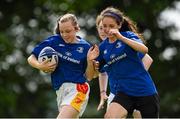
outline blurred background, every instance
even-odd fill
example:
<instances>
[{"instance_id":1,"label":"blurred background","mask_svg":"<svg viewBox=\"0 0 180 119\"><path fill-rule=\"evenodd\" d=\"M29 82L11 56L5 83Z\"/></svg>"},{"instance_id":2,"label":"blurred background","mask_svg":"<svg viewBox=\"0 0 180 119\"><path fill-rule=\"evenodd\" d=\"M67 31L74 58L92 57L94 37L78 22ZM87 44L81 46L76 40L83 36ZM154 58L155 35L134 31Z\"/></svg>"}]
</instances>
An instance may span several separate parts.
<instances>
[{"instance_id":1,"label":"blurred background","mask_svg":"<svg viewBox=\"0 0 180 119\"><path fill-rule=\"evenodd\" d=\"M160 117L167 118L171 118L180 117L180 40L180 1L172 0L1 0L0 3L0 117L10 118L11 117L26 117L30 118L35 117L54 118L58 115L58 110L56 104L56 97L55 92L51 87L49 76L38 71L27 64L27 58L35 45L40 42L49 35L53 34L53 30L56 22L57 17L68 12L73 13L77 16L81 29L80 36L86 38L91 44L99 43L98 37L95 25L95 20L100 11L109 6L119 7L122 11L136 22L140 30L143 34L147 42L147 46L149 47L149 54L153 59L154 61L149 71L157 87L160 97ZM98 80L96 79L90 82L91 90L89 102L83 117L102 117L106 110L96 111L99 101L99 89Z\"/></svg>"}]
</instances>

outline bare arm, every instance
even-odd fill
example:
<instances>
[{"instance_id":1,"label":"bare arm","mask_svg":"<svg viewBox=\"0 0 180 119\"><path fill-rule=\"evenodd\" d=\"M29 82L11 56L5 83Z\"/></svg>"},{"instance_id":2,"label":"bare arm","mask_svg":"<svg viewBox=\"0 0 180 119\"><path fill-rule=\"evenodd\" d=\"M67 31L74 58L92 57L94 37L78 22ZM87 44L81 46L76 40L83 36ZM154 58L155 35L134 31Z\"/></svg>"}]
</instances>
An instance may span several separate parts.
<instances>
[{"instance_id":1,"label":"bare arm","mask_svg":"<svg viewBox=\"0 0 180 119\"><path fill-rule=\"evenodd\" d=\"M143 44L135 41L126 37L125 37L122 35L121 34L118 29L111 29L110 32L110 34L113 34L116 38L121 40L122 41L135 50L139 52L141 52L145 54L148 52L148 48Z\"/></svg>"},{"instance_id":2,"label":"bare arm","mask_svg":"<svg viewBox=\"0 0 180 119\"><path fill-rule=\"evenodd\" d=\"M88 60L87 58L87 63L86 74L85 72L87 80L90 81L93 79L95 72L93 64L93 61L92 60Z\"/></svg>"},{"instance_id":3,"label":"bare arm","mask_svg":"<svg viewBox=\"0 0 180 119\"><path fill-rule=\"evenodd\" d=\"M107 94L106 94L108 82L108 76L106 72L102 73L99 73L97 70L97 74L95 75L99 74L99 81L100 95L100 102L97 108L97 111L99 111L99 110L104 108L104 104L105 102L108 98ZM95 69L98 70L99 69L99 62L97 61L95 61L94 64Z\"/></svg>"},{"instance_id":4,"label":"bare arm","mask_svg":"<svg viewBox=\"0 0 180 119\"><path fill-rule=\"evenodd\" d=\"M49 60L47 60L41 63L39 63L36 57L32 54L32 55L29 56L27 60L29 64L33 67L46 72L53 72L55 70L56 66L56 64L49 63Z\"/></svg>"},{"instance_id":5,"label":"bare arm","mask_svg":"<svg viewBox=\"0 0 180 119\"><path fill-rule=\"evenodd\" d=\"M142 61L146 70L147 70L147 72L150 67L153 61L153 59L147 54L146 53L142 59Z\"/></svg>"},{"instance_id":6,"label":"bare arm","mask_svg":"<svg viewBox=\"0 0 180 119\"><path fill-rule=\"evenodd\" d=\"M99 49L97 45L94 46L93 46L88 50L87 59L87 63L86 74L85 72L87 80L91 81L93 78L96 72L95 68L93 64L94 64L94 59L96 59L98 57L99 53Z\"/></svg>"},{"instance_id":7,"label":"bare arm","mask_svg":"<svg viewBox=\"0 0 180 119\"><path fill-rule=\"evenodd\" d=\"M35 68L40 69L39 64L40 66L40 64L34 55L33 54L29 56L27 60L30 65Z\"/></svg>"},{"instance_id":8,"label":"bare arm","mask_svg":"<svg viewBox=\"0 0 180 119\"><path fill-rule=\"evenodd\" d=\"M145 54L148 52L148 49L145 45L130 39L125 37L121 37L121 40L135 50L139 52L141 52Z\"/></svg>"},{"instance_id":9,"label":"bare arm","mask_svg":"<svg viewBox=\"0 0 180 119\"><path fill-rule=\"evenodd\" d=\"M100 73L99 76L99 81L100 93L101 93L105 92L106 94L108 80L108 76L106 72L102 73Z\"/></svg>"},{"instance_id":10,"label":"bare arm","mask_svg":"<svg viewBox=\"0 0 180 119\"><path fill-rule=\"evenodd\" d=\"M102 73L100 73L99 76L99 80L100 94L100 98L101 96L100 102L98 106L97 110L103 109L104 108L104 104L105 102L108 98L107 93L106 95L108 80L108 76L106 72Z\"/></svg>"}]
</instances>

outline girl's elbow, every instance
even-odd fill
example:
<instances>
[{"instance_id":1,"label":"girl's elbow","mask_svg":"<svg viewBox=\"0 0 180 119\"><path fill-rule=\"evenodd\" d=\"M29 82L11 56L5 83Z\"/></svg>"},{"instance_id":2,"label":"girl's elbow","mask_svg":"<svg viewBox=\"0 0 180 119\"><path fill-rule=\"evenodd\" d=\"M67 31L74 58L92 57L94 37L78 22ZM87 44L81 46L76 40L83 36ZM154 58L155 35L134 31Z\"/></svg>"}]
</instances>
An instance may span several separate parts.
<instances>
[{"instance_id":1,"label":"girl's elbow","mask_svg":"<svg viewBox=\"0 0 180 119\"><path fill-rule=\"evenodd\" d=\"M143 53L146 54L148 53L148 47L145 47Z\"/></svg>"},{"instance_id":2,"label":"girl's elbow","mask_svg":"<svg viewBox=\"0 0 180 119\"><path fill-rule=\"evenodd\" d=\"M27 62L31 65L34 60L36 60L34 56L35 55L31 55L27 58Z\"/></svg>"},{"instance_id":3,"label":"girl's elbow","mask_svg":"<svg viewBox=\"0 0 180 119\"><path fill-rule=\"evenodd\" d=\"M30 55L27 59L27 61L30 65L31 60L31 56Z\"/></svg>"}]
</instances>

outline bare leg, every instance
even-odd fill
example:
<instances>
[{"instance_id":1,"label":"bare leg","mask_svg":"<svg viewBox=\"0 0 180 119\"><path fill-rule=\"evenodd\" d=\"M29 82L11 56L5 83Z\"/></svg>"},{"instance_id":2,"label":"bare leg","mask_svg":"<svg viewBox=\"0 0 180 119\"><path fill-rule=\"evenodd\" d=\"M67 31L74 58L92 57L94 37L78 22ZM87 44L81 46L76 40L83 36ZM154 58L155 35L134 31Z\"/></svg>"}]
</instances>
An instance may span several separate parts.
<instances>
[{"instance_id":1,"label":"bare leg","mask_svg":"<svg viewBox=\"0 0 180 119\"><path fill-rule=\"evenodd\" d=\"M62 107L57 118L57 119L66 118L78 118L79 112L71 106L70 105L66 105Z\"/></svg>"},{"instance_id":2,"label":"bare leg","mask_svg":"<svg viewBox=\"0 0 180 119\"><path fill-rule=\"evenodd\" d=\"M134 110L133 113L133 118L136 119L141 119L142 118L141 114L139 110Z\"/></svg>"},{"instance_id":3,"label":"bare leg","mask_svg":"<svg viewBox=\"0 0 180 119\"><path fill-rule=\"evenodd\" d=\"M119 104L114 102L112 103L111 103L107 110L106 115L105 113L105 118L125 118L126 117L128 112L127 111L126 109Z\"/></svg>"}]
</instances>

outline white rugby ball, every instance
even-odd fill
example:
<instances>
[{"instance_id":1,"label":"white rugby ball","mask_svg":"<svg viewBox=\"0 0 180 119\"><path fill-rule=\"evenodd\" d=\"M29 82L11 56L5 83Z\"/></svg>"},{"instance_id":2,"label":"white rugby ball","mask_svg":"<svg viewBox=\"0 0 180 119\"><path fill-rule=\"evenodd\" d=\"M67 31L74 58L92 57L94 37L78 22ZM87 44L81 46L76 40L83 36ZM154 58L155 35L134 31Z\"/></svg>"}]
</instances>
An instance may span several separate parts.
<instances>
[{"instance_id":1,"label":"white rugby ball","mask_svg":"<svg viewBox=\"0 0 180 119\"><path fill-rule=\"evenodd\" d=\"M43 61L48 60L49 60L50 63L55 64L55 63L58 64L58 54L52 47L48 46L46 47L44 47L40 52L38 58L38 62L42 63Z\"/></svg>"}]
</instances>

